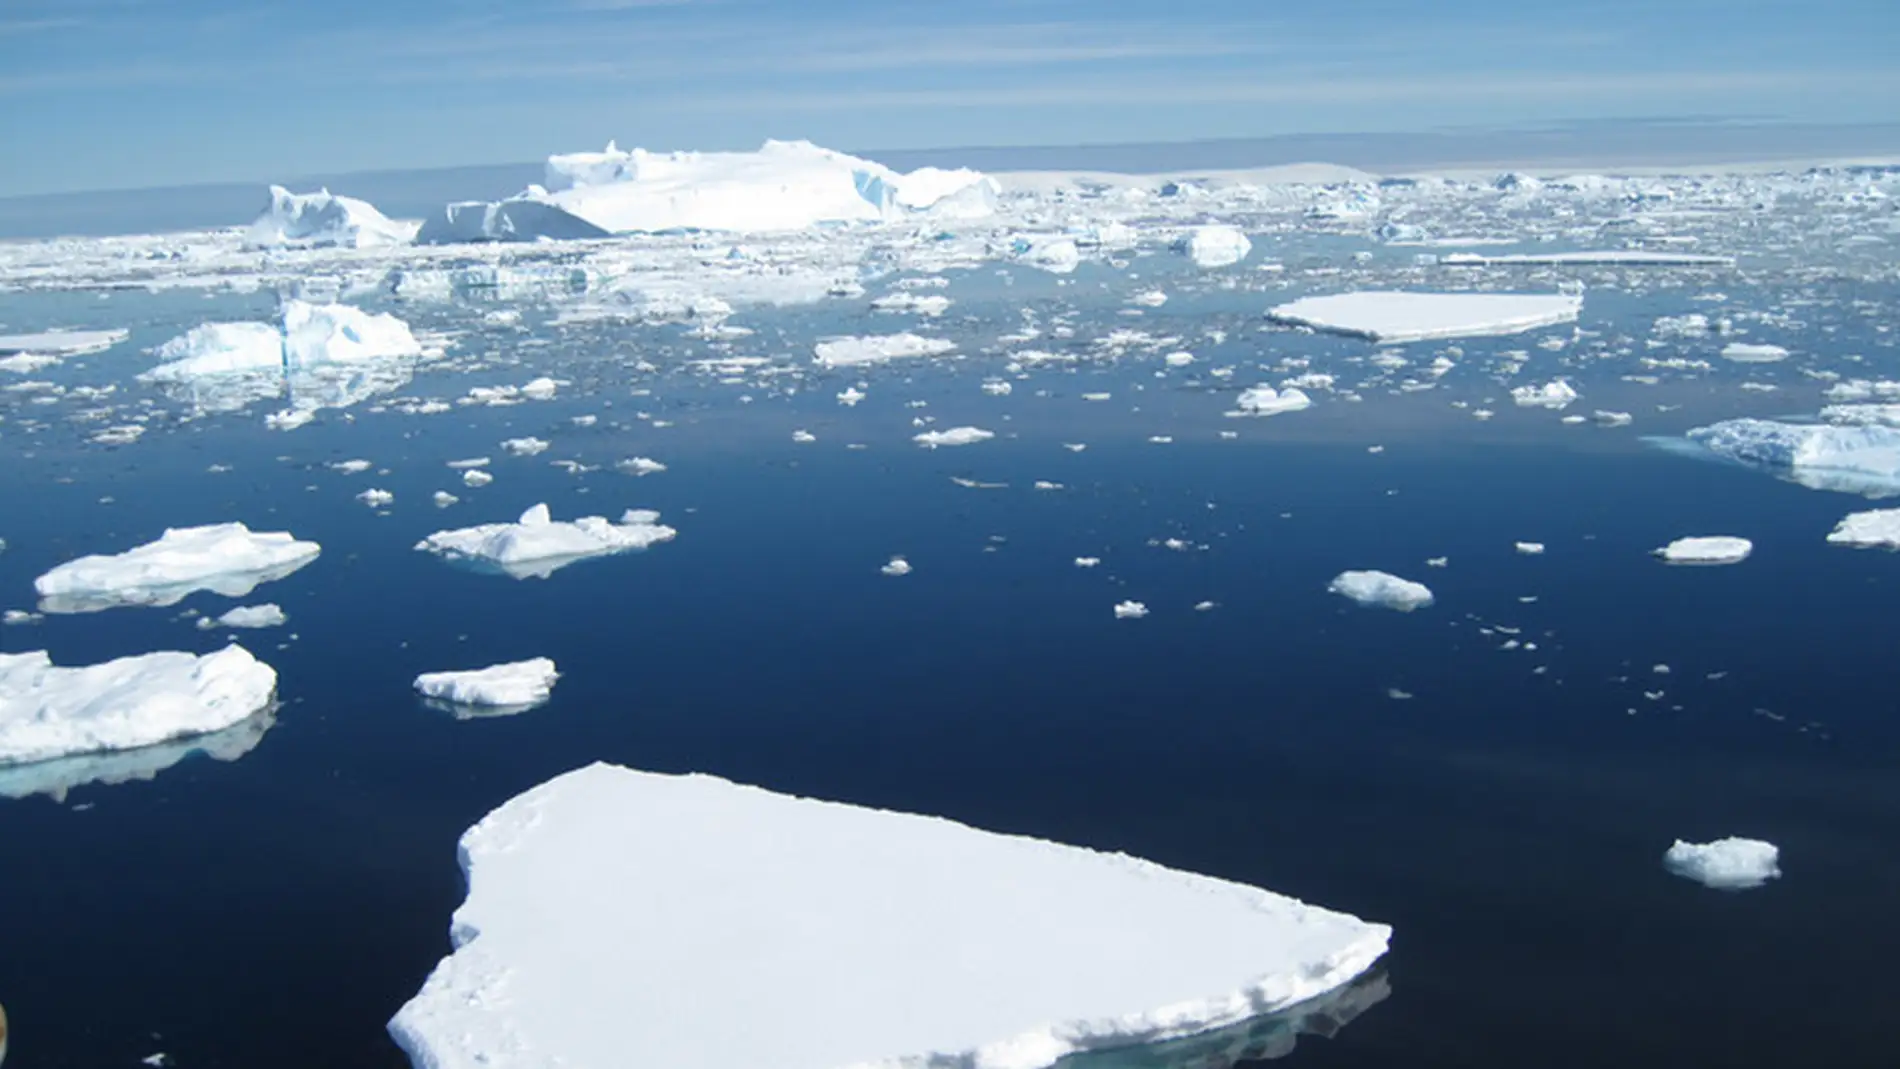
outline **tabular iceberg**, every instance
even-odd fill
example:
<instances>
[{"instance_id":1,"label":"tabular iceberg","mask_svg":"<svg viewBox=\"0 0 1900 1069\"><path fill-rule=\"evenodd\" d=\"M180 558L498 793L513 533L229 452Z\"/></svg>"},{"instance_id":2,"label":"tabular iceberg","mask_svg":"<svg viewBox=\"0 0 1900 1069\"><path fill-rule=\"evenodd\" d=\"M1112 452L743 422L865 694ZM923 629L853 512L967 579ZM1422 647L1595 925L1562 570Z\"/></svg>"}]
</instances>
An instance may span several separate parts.
<instances>
[{"instance_id":1,"label":"tabular iceberg","mask_svg":"<svg viewBox=\"0 0 1900 1069\"><path fill-rule=\"evenodd\" d=\"M706 776L658 775L598 764L556 778L509 801L467 831L458 850L470 889L450 928L454 947L389 1026L416 1066L461 1069L551 1065L647 1065L686 1069L899 1069L930 1064L982 1069L1041 1069L1079 1052L1177 1039L1291 1006L1345 985L1384 954L1391 929L1251 887L1165 868L1133 858L974 829L951 821L787 796Z\"/></svg>"},{"instance_id":2,"label":"tabular iceberg","mask_svg":"<svg viewBox=\"0 0 1900 1069\"><path fill-rule=\"evenodd\" d=\"M1719 890L1742 890L1756 888L1781 875L1778 865L1778 848L1773 844L1758 840L1731 837L1704 844L1697 844L1677 840L1665 854L1664 865L1670 872Z\"/></svg>"},{"instance_id":3,"label":"tabular iceberg","mask_svg":"<svg viewBox=\"0 0 1900 1069\"><path fill-rule=\"evenodd\" d=\"M1576 320L1581 312L1582 296L1561 294L1430 293L1393 291L1367 291L1305 298L1272 308L1266 315L1274 322L1382 342L1403 342L1461 337L1511 334Z\"/></svg>"},{"instance_id":4,"label":"tabular iceberg","mask_svg":"<svg viewBox=\"0 0 1900 1069\"><path fill-rule=\"evenodd\" d=\"M58 566L34 580L43 611L58 613L92 612L115 607L172 605L195 591L205 590L229 597L243 597L260 584L287 576L314 560L321 550L317 543L297 540L285 532L253 532L240 522L168 529L157 540L114 555L89 555Z\"/></svg>"},{"instance_id":5,"label":"tabular iceberg","mask_svg":"<svg viewBox=\"0 0 1900 1069\"><path fill-rule=\"evenodd\" d=\"M81 667L55 667L46 651L0 655L0 765L29 763L100 751L129 750L229 728L270 705L277 674L238 645L202 656L179 652L158 652Z\"/></svg>"},{"instance_id":6,"label":"tabular iceberg","mask_svg":"<svg viewBox=\"0 0 1900 1069\"><path fill-rule=\"evenodd\" d=\"M1768 469L1809 488L1841 491L1876 497L1900 494L1900 428L1873 426L1847 426L1796 424L1751 418L1724 421L1687 432L1686 439L1721 457Z\"/></svg>"},{"instance_id":7,"label":"tabular iceberg","mask_svg":"<svg viewBox=\"0 0 1900 1069\"><path fill-rule=\"evenodd\" d=\"M407 244L415 236L416 226L392 221L366 201L332 194L326 189L310 194L296 194L281 186L270 186L270 204L246 233L246 243L254 247L293 246L363 248Z\"/></svg>"},{"instance_id":8,"label":"tabular iceberg","mask_svg":"<svg viewBox=\"0 0 1900 1069\"><path fill-rule=\"evenodd\" d=\"M1860 547L1874 547L1900 549L1900 508L1857 512L1844 517L1827 537L1828 543Z\"/></svg>"},{"instance_id":9,"label":"tabular iceberg","mask_svg":"<svg viewBox=\"0 0 1900 1069\"><path fill-rule=\"evenodd\" d=\"M1752 552L1753 545L1749 539L1730 536L1697 536L1677 539L1654 551L1655 555L1672 564L1724 565L1738 563L1746 559Z\"/></svg>"},{"instance_id":10,"label":"tabular iceberg","mask_svg":"<svg viewBox=\"0 0 1900 1069\"><path fill-rule=\"evenodd\" d=\"M489 566L515 578L545 578L557 570L584 558L642 549L675 538L676 530L658 523L658 513L648 510L628 510L617 525L600 516L582 517L573 521L553 521L545 503L527 509L515 523L497 523L437 532L418 542L414 548L451 559Z\"/></svg>"},{"instance_id":11,"label":"tabular iceberg","mask_svg":"<svg viewBox=\"0 0 1900 1069\"><path fill-rule=\"evenodd\" d=\"M417 240L424 242L602 237L619 234L681 230L780 232L805 229L822 224L876 223L900 220L921 213L960 218L988 215L994 208L998 189L994 181L975 171L927 168L908 174L803 141L768 141L756 152L674 152L622 151L610 143L605 151L551 156L547 162L545 184L499 202L454 204L424 223Z\"/></svg>"},{"instance_id":12,"label":"tabular iceberg","mask_svg":"<svg viewBox=\"0 0 1900 1069\"><path fill-rule=\"evenodd\" d=\"M553 660L543 657L522 661L495 665L477 670L435 672L419 675L414 682L415 689L423 696L458 705L489 707L513 712L527 709L547 701L558 675Z\"/></svg>"},{"instance_id":13,"label":"tabular iceberg","mask_svg":"<svg viewBox=\"0 0 1900 1069\"><path fill-rule=\"evenodd\" d=\"M1388 608L1403 612L1433 605L1434 597L1428 586L1380 571L1345 571L1335 577L1328 586L1328 591L1348 598L1363 606Z\"/></svg>"}]
</instances>

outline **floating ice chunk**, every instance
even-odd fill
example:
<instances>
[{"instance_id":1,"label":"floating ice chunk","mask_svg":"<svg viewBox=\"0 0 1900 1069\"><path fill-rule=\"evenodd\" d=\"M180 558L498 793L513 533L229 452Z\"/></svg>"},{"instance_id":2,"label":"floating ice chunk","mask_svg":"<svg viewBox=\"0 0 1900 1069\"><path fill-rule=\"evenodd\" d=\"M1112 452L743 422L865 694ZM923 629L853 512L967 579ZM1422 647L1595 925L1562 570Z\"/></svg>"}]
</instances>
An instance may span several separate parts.
<instances>
[{"instance_id":1,"label":"floating ice chunk","mask_svg":"<svg viewBox=\"0 0 1900 1069\"><path fill-rule=\"evenodd\" d=\"M908 313L929 316L939 316L948 309L952 303L949 297L939 294L920 294L907 290L874 299L871 303L872 310L890 313Z\"/></svg>"},{"instance_id":2,"label":"floating ice chunk","mask_svg":"<svg viewBox=\"0 0 1900 1069\"><path fill-rule=\"evenodd\" d=\"M1085 556L1074 558L1074 566L1081 568L1092 568L1097 566L1101 563L1100 558Z\"/></svg>"},{"instance_id":3,"label":"floating ice chunk","mask_svg":"<svg viewBox=\"0 0 1900 1069\"><path fill-rule=\"evenodd\" d=\"M1181 248L1198 267L1215 268L1233 265L1246 259L1253 246L1243 231L1231 226L1212 225L1195 228L1181 243Z\"/></svg>"},{"instance_id":4,"label":"floating ice chunk","mask_svg":"<svg viewBox=\"0 0 1900 1069\"><path fill-rule=\"evenodd\" d=\"M1795 424L1745 417L1687 431L1686 438L1716 455L1767 469L1810 488L1884 496L1900 493L1900 428Z\"/></svg>"},{"instance_id":5,"label":"floating ice chunk","mask_svg":"<svg viewBox=\"0 0 1900 1069\"><path fill-rule=\"evenodd\" d=\"M1900 381L1855 379L1830 385L1825 395L1828 400L1835 402L1860 402L1880 400L1900 401Z\"/></svg>"},{"instance_id":6,"label":"floating ice chunk","mask_svg":"<svg viewBox=\"0 0 1900 1069\"><path fill-rule=\"evenodd\" d=\"M368 470L374 466L369 460L355 459L346 461L330 463L326 467L343 474L358 474Z\"/></svg>"},{"instance_id":7,"label":"floating ice chunk","mask_svg":"<svg viewBox=\"0 0 1900 1069\"><path fill-rule=\"evenodd\" d=\"M1277 391L1270 386L1258 385L1243 391L1236 399L1237 410L1228 414L1234 416L1267 416L1296 411L1311 407L1312 401L1309 395L1298 388L1290 387Z\"/></svg>"},{"instance_id":8,"label":"floating ice chunk","mask_svg":"<svg viewBox=\"0 0 1900 1069\"><path fill-rule=\"evenodd\" d=\"M1857 404L1836 404L1825 406L1819 415L1826 422L1842 425L1873 425L1900 428L1900 403Z\"/></svg>"},{"instance_id":9,"label":"floating ice chunk","mask_svg":"<svg viewBox=\"0 0 1900 1069\"><path fill-rule=\"evenodd\" d=\"M795 429L791 436L792 442L800 444L809 444L817 441L816 436L808 431L803 429Z\"/></svg>"},{"instance_id":10,"label":"floating ice chunk","mask_svg":"<svg viewBox=\"0 0 1900 1069\"><path fill-rule=\"evenodd\" d=\"M1900 508L1857 512L1846 516L1827 537L1828 543L1849 546L1900 549Z\"/></svg>"},{"instance_id":11,"label":"floating ice chunk","mask_svg":"<svg viewBox=\"0 0 1900 1069\"><path fill-rule=\"evenodd\" d=\"M235 629L258 629L282 626L289 619L280 607L272 602L259 605L234 608L217 617L201 617L196 625L201 629L209 630L221 627Z\"/></svg>"},{"instance_id":12,"label":"floating ice chunk","mask_svg":"<svg viewBox=\"0 0 1900 1069\"><path fill-rule=\"evenodd\" d=\"M452 469L463 470L487 467L492 461L488 456L447 461L446 466Z\"/></svg>"},{"instance_id":13,"label":"floating ice chunk","mask_svg":"<svg viewBox=\"0 0 1900 1069\"><path fill-rule=\"evenodd\" d=\"M939 431L927 431L913 436L913 440L923 447L932 448L969 445L989 440L995 437L994 432L970 426L962 426Z\"/></svg>"},{"instance_id":14,"label":"floating ice chunk","mask_svg":"<svg viewBox=\"0 0 1900 1069\"><path fill-rule=\"evenodd\" d=\"M497 523L437 532L417 543L415 549L436 554L450 560L468 562L498 570L514 578L543 578L580 559L641 549L675 538L676 530L658 523L658 514L647 510L628 510L617 525L595 515L569 522L553 520L545 503L526 510L516 523Z\"/></svg>"},{"instance_id":15,"label":"floating ice chunk","mask_svg":"<svg viewBox=\"0 0 1900 1069\"><path fill-rule=\"evenodd\" d=\"M195 753L217 761L235 761L256 747L275 722L273 708L267 708L229 727L172 741L138 748L87 753L21 765L0 765L0 797L21 798L43 793L62 803L71 789L90 784L114 784L149 780ZM4 1021L0 1019L0 1061L4 1056Z\"/></svg>"},{"instance_id":16,"label":"floating ice chunk","mask_svg":"<svg viewBox=\"0 0 1900 1069\"><path fill-rule=\"evenodd\" d=\"M272 700L277 674L236 645L202 656L179 652L158 652L77 668L55 667L46 651L0 655L0 765L28 763L99 751L128 750L228 728L265 708Z\"/></svg>"},{"instance_id":17,"label":"floating ice chunk","mask_svg":"<svg viewBox=\"0 0 1900 1069\"><path fill-rule=\"evenodd\" d=\"M437 490L432 496L432 502L439 508L444 508L458 503L460 499L456 496L445 491Z\"/></svg>"},{"instance_id":18,"label":"floating ice chunk","mask_svg":"<svg viewBox=\"0 0 1900 1069\"><path fill-rule=\"evenodd\" d=\"M1013 245L1018 261L1028 265L1055 274L1067 274L1073 272L1080 264L1082 255L1076 241L1065 237L1040 236L1029 238L1017 238Z\"/></svg>"},{"instance_id":19,"label":"floating ice chunk","mask_svg":"<svg viewBox=\"0 0 1900 1069\"><path fill-rule=\"evenodd\" d=\"M1598 410L1593 413L1593 419L1602 426L1609 427L1626 426L1632 422L1634 417L1629 413L1625 412Z\"/></svg>"},{"instance_id":20,"label":"floating ice chunk","mask_svg":"<svg viewBox=\"0 0 1900 1069\"><path fill-rule=\"evenodd\" d=\"M1271 309L1267 318L1280 323L1383 342L1398 342L1471 336L1510 334L1577 320L1583 297L1565 294L1428 293L1391 291L1365 291L1300 299Z\"/></svg>"},{"instance_id":21,"label":"floating ice chunk","mask_svg":"<svg viewBox=\"0 0 1900 1069\"><path fill-rule=\"evenodd\" d=\"M929 338L910 333L892 335L831 338L815 345L815 363L822 367L833 368L860 366L881 363L892 359L939 355L955 350L956 344L946 339Z\"/></svg>"},{"instance_id":22,"label":"floating ice chunk","mask_svg":"<svg viewBox=\"0 0 1900 1069\"><path fill-rule=\"evenodd\" d=\"M1540 555L1546 552L1545 543L1520 541L1513 544L1515 552L1521 555Z\"/></svg>"},{"instance_id":23,"label":"floating ice chunk","mask_svg":"<svg viewBox=\"0 0 1900 1069\"><path fill-rule=\"evenodd\" d=\"M994 396L1009 396L1013 391L1013 385L1006 381L991 381L982 383L980 387L984 393Z\"/></svg>"},{"instance_id":24,"label":"floating ice chunk","mask_svg":"<svg viewBox=\"0 0 1900 1069\"><path fill-rule=\"evenodd\" d=\"M505 440L500 443L503 449L513 455L520 456L533 456L546 451L552 444L547 441L532 436Z\"/></svg>"},{"instance_id":25,"label":"floating ice chunk","mask_svg":"<svg viewBox=\"0 0 1900 1069\"><path fill-rule=\"evenodd\" d=\"M472 469L463 471L462 480L467 487L477 488L491 484L495 477L486 471L478 469Z\"/></svg>"},{"instance_id":26,"label":"floating ice chunk","mask_svg":"<svg viewBox=\"0 0 1900 1069\"><path fill-rule=\"evenodd\" d=\"M8 609L0 613L0 623L9 626L17 626L37 623L44 619L43 615L39 613L16 609Z\"/></svg>"},{"instance_id":27,"label":"floating ice chunk","mask_svg":"<svg viewBox=\"0 0 1900 1069\"><path fill-rule=\"evenodd\" d=\"M1789 356L1789 350L1779 345L1731 342L1723 348L1720 355L1727 360L1744 363L1765 363L1783 361Z\"/></svg>"},{"instance_id":28,"label":"floating ice chunk","mask_svg":"<svg viewBox=\"0 0 1900 1069\"><path fill-rule=\"evenodd\" d=\"M650 458L642 457L633 457L621 461L617 466L621 471L637 476L642 476L667 471L667 465Z\"/></svg>"},{"instance_id":29,"label":"floating ice chunk","mask_svg":"<svg viewBox=\"0 0 1900 1069\"><path fill-rule=\"evenodd\" d=\"M270 186L271 203L251 226L244 241L252 247L293 246L329 246L357 248L408 244L416 235L416 226L390 220L366 201L332 194L326 189L310 194L296 194L281 186Z\"/></svg>"},{"instance_id":30,"label":"floating ice chunk","mask_svg":"<svg viewBox=\"0 0 1900 1069\"><path fill-rule=\"evenodd\" d=\"M1170 367L1183 367L1191 365L1195 359L1192 353L1184 351L1177 351L1164 355L1164 363Z\"/></svg>"},{"instance_id":31,"label":"floating ice chunk","mask_svg":"<svg viewBox=\"0 0 1900 1069\"><path fill-rule=\"evenodd\" d=\"M253 532L240 522L197 527L166 529L161 538L116 555L91 555L62 564L34 580L43 611L58 613L92 612L120 606L168 606L201 589L232 597L243 597L262 583L287 576L315 559L321 550L317 543L300 541L283 532Z\"/></svg>"},{"instance_id":32,"label":"floating ice chunk","mask_svg":"<svg viewBox=\"0 0 1900 1069\"><path fill-rule=\"evenodd\" d=\"M1114 605L1113 612L1116 619L1142 618L1149 614L1149 610L1144 603L1132 600L1126 600Z\"/></svg>"},{"instance_id":33,"label":"floating ice chunk","mask_svg":"<svg viewBox=\"0 0 1900 1069\"><path fill-rule=\"evenodd\" d=\"M1129 298L1130 303L1143 307L1160 307L1168 301L1168 295L1164 290L1154 289L1140 292Z\"/></svg>"},{"instance_id":34,"label":"floating ice chunk","mask_svg":"<svg viewBox=\"0 0 1900 1069\"><path fill-rule=\"evenodd\" d=\"M1361 606L1390 608L1402 612L1408 612L1432 605L1434 600L1432 592L1423 584L1408 580L1380 571L1346 571L1333 578L1327 591L1349 598Z\"/></svg>"},{"instance_id":35,"label":"floating ice chunk","mask_svg":"<svg viewBox=\"0 0 1900 1069\"><path fill-rule=\"evenodd\" d=\"M1748 539L1729 536L1697 536L1677 539L1653 552L1668 563L1714 565L1740 563L1752 553L1752 542Z\"/></svg>"},{"instance_id":36,"label":"floating ice chunk","mask_svg":"<svg viewBox=\"0 0 1900 1069\"><path fill-rule=\"evenodd\" d=\"M880 569L881 573L887 576L899 577L910 574L913 568L903 556L894 556L884 565Z\"/></svg>"},{"instance_id":37,"label":"floating ice chunk","mask_svg":"<svg viewBox=\"0 0 1900 1069\"><path fill-rule=\"evenodd\" d=\"M1664 866L1672 873L1719 890L1743 890L1756 888L1781 875L1778 865L1778 847L1765 841L1730 837L1704 844L1694 844L1678 839L1664 855Z\"/></svg>"},{"instance_id":38,"label":"floating ice chunk","mask_svg":"<svg viewBox=\"0 0 1900 1069\"><path fill-rule=\"evenodd\" d=\"M849 407L855 406L868 395L855 387L848 387L847 389L837 394L836 398L840 404Z\"/></svg>"},{"instance_id":39,"label":"floating ice chunk","mask_svg":"<svg viewBox=\"0 0 1900 1069\"><path fill-rule=\"evenodd\" d=\"M1450 253L1439 258L1438 263L1447 266L1510 266L1560 265L1581 266L1604 265L1639 266L1734 266L1734 257L1722 255L1694 254L1654 250L1618 249L1614 250L1588 250L1548 253L1488 255L1471 253Z\"/></svg>"},{"instance_id":40,"label":"floating ice chunk","mask_svg":"<svg viewBox=\"0 0 1900 1069\"><path fill-rule=\"evenodd\" d=\"M380 508L392 504L394 500L394 494L387 490L372 488L355 495L357 500L372 508Z\"/></svg>"},{"instance_id":41,"label":"floating ice chunk","mask_svg":"<svg viewBox=\"0 0 1900 1069\"><path fill-rule=\"evenodd\" d=\"M449 671L421 674L414 681L414 687L422 696L457 705L485 706L520 711L546 702L558 677L555 664L551 659L543 657L517 662L499 664L477 670Z\"/></svg>"},{"instance_id":42,"label":"floating ice chunk","mask_svg":"<svg viewBox=\"0 0 1900 1069\"><path fill-rule=\"evenodd\" d=\"M1561 410L1578 399L1579 393L1565 379L1556 379L1539 386L1523 386L1512 389L1512 398L1517 405L1525 407L1542 407Z\"/></svg>"},{"instance_id":43,"label":"floating ice chunk","mask_svg":"<svg viewBox=\"0 0 1900 1069\"><path fill-rule=\"evenodd\" d=\"M895 1069L928 1064L987 1069L1043 1069L1074 1053L1192 1036L1325 994L1367 970L1384 952L1391 930L1252 887L1171 870L1134 858L976 830L951 821L786 796L703 775L670 777L598 764L563 775L506 803L464 834L458 851L469 891L450 928L454 949L390 1023L390 1033L418 1066L504 1065L525 1056L546 1064L667 1066L676 1069ZM770 1029L721 1027L734 1019L776 1021Z\"/></svg>"},{"instance_id":44,"label":"floating ice chunk","mask_svg":"<svg viewBox=\"0 0 1900 1069\"><path fill-rule=\"evenodd\" d=\"M103 330L53 330L35 333L0 335L0 356L34 356L58 358L102 352L123 341L130 335L124 328ZM23 365L8 368L12 370L31 370Z\"/></svg>"}]
</instances>

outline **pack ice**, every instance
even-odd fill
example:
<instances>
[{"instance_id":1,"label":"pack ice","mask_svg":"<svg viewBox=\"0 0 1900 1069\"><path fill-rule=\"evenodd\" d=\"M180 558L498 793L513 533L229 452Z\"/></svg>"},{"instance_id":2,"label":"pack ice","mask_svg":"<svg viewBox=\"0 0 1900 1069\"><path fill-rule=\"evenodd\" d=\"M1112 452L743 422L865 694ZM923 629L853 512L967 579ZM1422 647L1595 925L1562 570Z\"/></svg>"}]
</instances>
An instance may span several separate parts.
<instances>
[{"instance_id":1,"label":"pack ice","mask_svg":"<svg viewBox=\"0 0 1900 1069\"><path fill-rule=\"evenodd\" d=\"M450 559L488 566L515 578L545 578L558 569L582 559L640 549L675 538L676 530L658 523L659 513L648 510L627 510L618 524L596 515L570 521L554 521L546 504L539 504L526 510L515 523L496 523L436 532L416 544L414 548Z\"/></svg>"},{"instance_id":2,"label":"pack ice","mask_svg":"<svg viewBox=\"0 0 1900 1069\"><path fill-rule=\"evenodd\" d=\"M499 664L476 670L434 672L420 675L414 681L415 689L424 696L457 705L490 707L498 710L521 711L547 701L558 675L553 660L543 657L517 662Z\"/></svg>"},{"instance_id":3,"label":"pack ice","mask_svg":"<svg viewBox=\"0 0 1900 1069\"><path fill-rule=\"evenodd\" d=\"M1433 604L1434 598L1429 588L1423 584L1401 578L1382 571L1344 571L1332 580L1328 587L1329 592L1344 596L1362 606L1387 608L1407 612Z\"/></svg>"},{"instance_id":4,"label":"pack ice","mask_svg":"<svg viewBox=\"0 0 1900 1069\"><path fill-rule=\"evenodd\" d=\"M603 237L616 234L684 230L775 232L801 230L821 224L889 222L927 211L939 216L974 217L990 214L996 204L997 184L977 171L927 168L906 174L807 142L770 140L755 152L675 152L621 151L610 142L605 151L550 156L544 183L505 201L453 203L425 222L417 240L427 242Z\"/></svg>"},{"instance_id":5,"label":"pack ice","mask_svg":"<svg viewBox=\"0 0 1900 1069\"><path fill-rule=\"evenodd\" d=\"M1267 314L1269 319L1284 324L1380 342L1403 342L1461 337L1511 334L1576 320L1581 312L1582 296L1561 294L1430 293L1393 291L1365 291L1307 298L1274 307Z\"/></svg>"},{"instance_id":6,"label":"pack ice","mask_svg":"<svg viewBox=\"0 0 1900 1069\"><path fill-rule=\"evenodd\" d=\"M406 244L414 238L416 225L391 221L366 201L330 193L327 188L311 194L297 194L274 184L270 189L270 203L246 233L246 244L255 247L291 246L364 248Z\"/></svg>"},{"instance_id":7,"label":"pack ice","mask_svg":"<svg viewBox=\"0 0 1900 1069\"><path fill-rule=\"evenodd\" d=\"M159 539L114 555L89 555L57 566L34 580L43 612L77 613L129 606L164 606L174 604L193 592L205 590L229 597L244 597L260 584L287 576L314 560L321 550L317 543L297 540L287 532L253 532L240 522L165 530Z\"/></svg>"},{"instance_id":8,"label":"pack ice","mask_svg":"<svg viewBox=\"0 0 1900 1069\"><path fill-rule=\"evenodd\" d=\"M1690 430L1685 438L1717 455L1774 472L1810 488L1883 496L1900 493L1900 428L1877 426L1847 426L1798 424L1744 417Z\"/></svg>"},{"instance_id":9,"label":"pack ice","mask_svg":"<svg viewBox=\"0 0 1900 1069\"><path fill-rule=\"evenodd\" d=\"M81 667L56 667L46 651L0 655L0 765L36 762L100 751L129 750L229 728L271 704L277 674L238 645L201 656L180 652L158 652Z\"/></svg>"},{"instance_id":10,"label":"pack ice","mask_svg":"<svg viewBox=\"0 0 1900 1069\"><path fill-rule=\"evenodd\" d=\"M1248 886L1164 868L1134 858L979 830L947 820L787 796L705 775L668 776L597 764L560 776L505 803L465 833L458 852L470 890L450 925L453 949L388 1026L415 1066L436 1069L630 1065L694 1069L905 1069L934 1064L972 1069L1040 1069L1076 1053L1188 1036L1295 1005L1345 985L1384 954L1391 929Z\"/></svg>"}]
</instances>

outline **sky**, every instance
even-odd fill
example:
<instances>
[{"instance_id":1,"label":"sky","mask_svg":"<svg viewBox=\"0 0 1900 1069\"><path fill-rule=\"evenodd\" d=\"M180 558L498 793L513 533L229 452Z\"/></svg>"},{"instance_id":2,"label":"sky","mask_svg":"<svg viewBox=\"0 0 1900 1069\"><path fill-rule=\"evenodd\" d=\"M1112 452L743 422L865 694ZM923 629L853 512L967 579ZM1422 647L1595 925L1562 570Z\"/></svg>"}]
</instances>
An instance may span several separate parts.
<instances>
[{"instance_id":1,"label":"sky","mask_svg":"<svg viewBox=\"0 0 1900 1069\"><path fill-rule=\"evenodd\" d=\"M1279 135L1518 127L1567 121L1695 115L1835 124L1900 120L1900 4L1889 0L1310 0L444 0L0 0L0 196L519 161L617 142L655 149L753 148L766 137L803 138L846 150L1148 142Z\"/></svg>"}]
</instances>

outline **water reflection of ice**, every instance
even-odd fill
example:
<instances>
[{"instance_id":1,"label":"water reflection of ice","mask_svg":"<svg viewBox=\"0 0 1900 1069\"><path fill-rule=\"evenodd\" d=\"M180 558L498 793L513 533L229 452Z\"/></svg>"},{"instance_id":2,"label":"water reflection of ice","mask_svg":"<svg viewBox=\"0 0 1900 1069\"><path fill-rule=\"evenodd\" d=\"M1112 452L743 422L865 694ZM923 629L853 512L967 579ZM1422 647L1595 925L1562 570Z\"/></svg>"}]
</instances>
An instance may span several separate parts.
<instances>
[{"instance_id":1,"label":"water reflection of ice","mask_svg":"<svg viewBox=\"0 0 1900 1069\"><path fill-rule=\"evenodd\" d=\"M79 755L22 765L0 766L0 797L19 799L43 793L62 803L71 789L92 783L111 784L150 780L196 752L220 761L235 761L256 747L275 722L275 706L220 731L138 749Z\"/></svg>"},{"instance_id":2,"label":"water reflection of ice","mask_svg":"<svg viewBox=\"0 0 1900 1069\"><path fill-rule=\"evenodd\" d=\"M199 377L164 387L168 396L189 405L195 415L240 411L263 400L286 399L286 412L311 414L326 409L342 409L403 388L414 378L415 362L406 358L303 367L286 371L277 369Z\"/></svg>"},{"instance_id":3,"label":"water reflection of ice","mask_svg":"<svg viewBox=\"0 0 1900 1069\"><path fill-rule=\"evenodd\" d=\"M204 577L187 582L154 586L130 586L98 591L81 591L51 595L40 598L39 611L56 614L81 614L125 607L163 607L176 604L192 593L206 591L226 597L239 598L248 596L256 587L288 576L316 559L315 554L266 569L225 573Z\"/></svg>"},{"instance_id":4,"label":"water reflection of ice","mask_svg":"<svg viewBox=\"0 0 1900 1069\"><path fill-rule=\"evenodd\" d=\"M1055 1069L1229 1069L1244 1062L1279 1059L1291 1054L1301 1036L1330 1037L1391 994L1390 983L1383 972L1366 975L1338 989L1277 1012L1257 1016L1221 1029L1158 1044L1071 1055L1056 1063Z\"/></svg>"}]
</instances>

